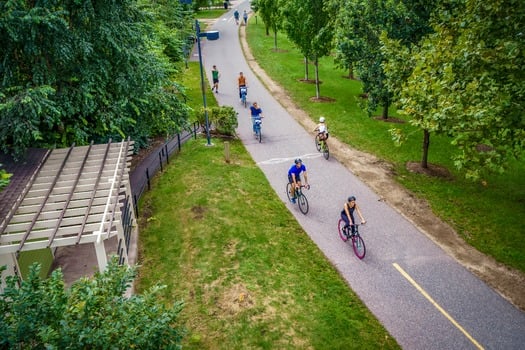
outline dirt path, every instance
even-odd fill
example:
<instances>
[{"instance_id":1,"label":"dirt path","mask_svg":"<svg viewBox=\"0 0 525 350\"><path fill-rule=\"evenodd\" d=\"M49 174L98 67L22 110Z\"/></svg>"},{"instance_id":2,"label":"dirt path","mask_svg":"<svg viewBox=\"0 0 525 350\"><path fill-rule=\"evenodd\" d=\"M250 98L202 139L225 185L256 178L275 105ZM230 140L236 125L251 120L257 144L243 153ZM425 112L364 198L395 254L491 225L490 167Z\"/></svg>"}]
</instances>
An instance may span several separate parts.
<instances>
[{"instance_id":1,"label":"dirt path","mask_svg":"<svg viewBox=\"0 0 525 350\"><path fill-rule=\"evenodd\" d=\"M418 198L397 183L393 178L391 165L369 154L352 149L335 138L330 137L330 153L378 194L380 198L394 208L423 232L450 255L493 288L501 295L521 310L525 311L525 274L497 262L492 258L481 253L464 242L451 227L435 216L426 201ZM245 39L245 27L241 26L240 33L241 45L247 61L251 68L271 93L287 110L296 120L308 130L313 130L316 125L305 112L295 105L289 98L282 87L276 83L260 68L250 51Z\"/></svg>"}]
</instances>

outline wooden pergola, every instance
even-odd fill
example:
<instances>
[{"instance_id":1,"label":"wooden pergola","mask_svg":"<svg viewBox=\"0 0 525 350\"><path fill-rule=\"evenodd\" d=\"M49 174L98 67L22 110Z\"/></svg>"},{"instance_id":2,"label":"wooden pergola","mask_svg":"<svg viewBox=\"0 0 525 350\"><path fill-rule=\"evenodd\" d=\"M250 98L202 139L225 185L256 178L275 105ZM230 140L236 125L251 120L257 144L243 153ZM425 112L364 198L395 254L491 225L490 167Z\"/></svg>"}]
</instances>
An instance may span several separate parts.
<instances>
[{"instance_id":1,"label":"wooden pergola","mask_svg":"<svg viewBox=\"0 0 525 350\"><path fill-rule=\"evenodd\" d=\"M121 264L128 263L128 252L131 230L135 217L131 203L131 191L129 181L129 166L134 144L128 139L122 142L49 150L45 155L14 203L12 203L7 215L0 223L0 265L8 265L7 274L16 275L19 270L18 259L20 252L47 248L53 250L59 247L87 244L92 244L95 248L99 271L103 271L107 265L109 253L104 242L115 237L118 241L116 252Z\"/></svg>"}]
</instances>

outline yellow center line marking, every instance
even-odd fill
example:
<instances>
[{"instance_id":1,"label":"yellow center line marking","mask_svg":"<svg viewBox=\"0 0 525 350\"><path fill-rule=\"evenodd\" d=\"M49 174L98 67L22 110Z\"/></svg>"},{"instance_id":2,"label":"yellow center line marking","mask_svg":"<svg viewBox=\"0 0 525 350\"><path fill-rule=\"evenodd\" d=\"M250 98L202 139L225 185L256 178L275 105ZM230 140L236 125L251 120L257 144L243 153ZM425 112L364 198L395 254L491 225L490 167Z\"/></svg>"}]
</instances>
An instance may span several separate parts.
<instances>
[{"instance_id":1,"label":"yellow center line marking","mask_svg":"<svg viewBox=\"0 0 525 350\"><path fill-rule=\"evenodd\" d=\"M475 345L478 349L483 350L484 348L458 323L436 302L435 302L431 296L410 277L397 263L393 263L393 265L403 277L404 277L435 307L457 328Z\"/></svg>"}]
</instances>

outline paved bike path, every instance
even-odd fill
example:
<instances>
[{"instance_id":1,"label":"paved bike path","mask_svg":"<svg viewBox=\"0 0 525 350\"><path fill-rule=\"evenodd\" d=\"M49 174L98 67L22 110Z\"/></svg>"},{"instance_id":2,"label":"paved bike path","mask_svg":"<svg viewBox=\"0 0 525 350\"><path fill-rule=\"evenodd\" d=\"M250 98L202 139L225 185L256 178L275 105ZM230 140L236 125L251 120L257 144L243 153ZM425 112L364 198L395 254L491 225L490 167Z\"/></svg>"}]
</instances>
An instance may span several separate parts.
<instances>
[{"instance_id":1,"label":"paved bike path","mask_svg":"<svg viewBox=\"0 0 525 350\"><path fill-rule=\"evenodd\" d=\"M218 98L220 105L233 105L239 113L238 134L253 158L263 171L271 185L310 237L338 270L346 281L404 349L525 349L525 315L449 256L400 214L385 203L350 171L331 157L327 162L315 149L312 133L305 130L271 95L250 69L243 55L239 41L238 30L233 18L234 8L250 10L248 1L232 1L233 9L220 18L209 30L218 30L221 38L216 41L201 40L204 68L210 82L212 65L217 65L221 75ZM336 232L339 213L346 198L350 194L356 195L368 224L360 229L367 246L366 258L361 261L356 258L349 243L343 243ZM285 190L287 170L298 156L302 158L307 168L312 189L305 192L310 204L310 212L305 216L287 200ZM263 142L259 143L252 134L249 110L240 105L237 87L237 77L241 70L248 79L248 102L258 101L265 117L262 128Z\"/></svg>"}]
</instances>

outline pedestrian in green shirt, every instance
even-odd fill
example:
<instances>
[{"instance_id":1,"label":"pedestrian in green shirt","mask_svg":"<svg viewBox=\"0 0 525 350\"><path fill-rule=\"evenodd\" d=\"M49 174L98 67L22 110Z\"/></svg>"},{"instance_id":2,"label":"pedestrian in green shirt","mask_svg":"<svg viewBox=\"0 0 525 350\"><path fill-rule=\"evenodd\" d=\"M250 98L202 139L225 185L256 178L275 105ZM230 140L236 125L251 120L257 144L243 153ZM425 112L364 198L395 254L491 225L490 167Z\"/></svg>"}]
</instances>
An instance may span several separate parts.
<instances>
[{"instance_id":1,"label":"pedestrian in green shirt","mask_svg":"<svg viewBox=\"0 0 525 350\"><path fill-rule=\"evenodd\" d=\"M215 92L218 93L219 79L220 75L216 65L213 65L212 73L212 77L213 81L212 92L215 88Z\"/></svg>"}]
</instances>

